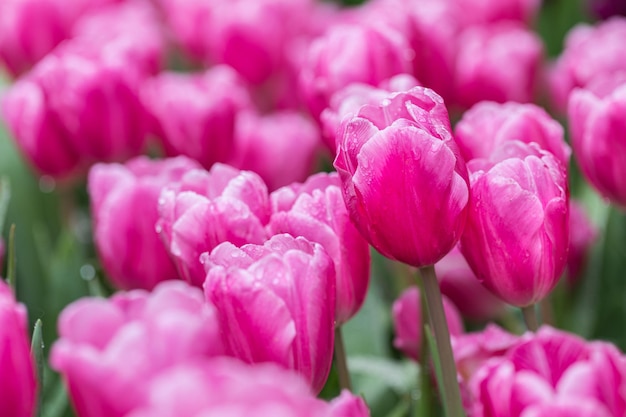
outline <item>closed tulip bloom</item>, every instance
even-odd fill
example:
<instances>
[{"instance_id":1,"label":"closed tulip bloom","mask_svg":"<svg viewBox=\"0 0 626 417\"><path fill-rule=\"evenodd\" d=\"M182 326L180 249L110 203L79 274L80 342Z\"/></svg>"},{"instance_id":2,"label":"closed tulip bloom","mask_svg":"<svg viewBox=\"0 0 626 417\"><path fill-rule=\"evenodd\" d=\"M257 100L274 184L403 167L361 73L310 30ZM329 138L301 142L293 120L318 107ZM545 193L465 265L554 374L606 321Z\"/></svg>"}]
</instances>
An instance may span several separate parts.
<instances>
[{"instance_id":1,"label":"closed tulip bloom","mask_svg":"<svg viewBox=\"0 0 626 417\"><path fill-rule=\"evenodd\" d=\"M183 363L220 355L223 351L219 336L219 330L213 306L204 299L200 290L180 281L161 283L151 294L141 290L115 294L111 299L85 298L71 304L63 310L59 319L59 329L60 338L53 346L51 356L51 366L63 375L75 410L78 417L124 417L129 412L146 401L148 397L148 382L168 369Z\"/></svg>"},{"instance_id":2,"label":"closed tulip bloom","mask_svg":"<svg viewBox=\"0 0 626 417\"><path fill-rule=\"evenodd\" d=\"M394 346L399 349L407 356L417 361L420 361L421 349L424 323L423 322L420 292L417 287L411 287L404 291L394 303L392 309L393 320L395 332ZM455 336L463 333L463 323L460 315L456 307L448 298L443 296L443 304L446 318L451 336Z\"/></svg>"},{"instance_id":3,"label":"closed tulip bloom","mask_svg":"<svg viewBox=\"0 0 626 417\"><path fill-rule=\"evenodd\" d=\"M585 177L604 197L621 206L626 206L626 146L626 119L622 116L626 110L626 83L606 96L600 97L588 91L580 89L575 90L571 93L568 109L568 116L572 142L575 157Z\"/></svg>"},{"instance_id":4,"label":"closed tulip bloom","mask_svg":"<svg viewBox=\"0 0 626 417\"><path fill-rule=\"evenodd\" d=\"M180 182L164 190L159 199L159 218L157 229L169 252L175 260L181 277L196 286L200 286L204 283L206 272L200 261L201 254L212 250L222 242L230 242L238 246L248 243L262 244L268 237L265 227L270 217L270 206L267 188L259 176L249 171L240 171L229 166L216 163L209 172L198 170L190 172L182 178Z\"/></svg>"},{"instance_id":5,"label":"closed tulip bloom","mask_svg":"<svg viewBox=\"0 0 626 417\"><path fill-rule=\"evenodd\" d=\"M155 226L158 219L158 200L162 190L172 182L180 180L186 172L200 167L195 162L182 157L157 161L153 161L143 157L138 157L124 165L116 164L98 164L91 169L88 180L88 191L90 196L94 225L94 237L97 250L108 276L116 287L124 289L151 289L160 282L178 277L174 264L155 230Z\"/></svg>"},{"instance_id":6,"label":"closed tulip bloom","mask_svg":"<svg viewBox=\"0 0 626 417\"><path fill-rule=\"evenodd\" d=\"M562 126L543 109L533 104L526 104L511 102L501 104L493 102L480 102L464 113L462 118L455 127L455 138L464 157L468 161L475 158L488 158L492 152L506 141L517 140L527 143L535 142L543 149L550 152L566 167L568 167L571 150L565 141Z\"/></svg>"},{"instance_id":7,"label":"closed tulip bloom","mask_svg":"<svg viewBox=\"0 0 626 417\"><path fill-rule=\"evenodd\" d=\"M200 74L164 73L146 82L142 88L142 100L152 118L154 134L161 139L167 155L171 156L182 155L195 159L207 169L217 162L227 162L233 154L236 116L242 110L250 106L248 93L236 73L228 67L218 66Z\"/></svg>"},{"instance_id":8,"label":"closed tulip bloom","mask_svg":"<svg viewBox=\"0 0 626 417\"><path fill-rule=\"evenodd\" d=\"M518 25L508 22L471 27L461 33L458 39L458 53L455 70L456 98L459 105L467 109L479 101L489 100L499 102L515 101L524 103L533 101L537 85L539 72L543 54L543 44L538 35Z\"/></svg>"},{"instance_id":9,"label":"closed tulip bloom","mask_svg":"<svg viewBox=\"0 0 626 417\"><path fill-rule=\"evenodd\" d=\"M21 304L17 303L10 287L0 278L0 389L3 393L0 397L0 415L15 417L32 417L34 413L37 387L33 362L30 352L30 343L27 328L28 324L26 308Z\"/></svg>"},{"instance_id":10,"label":"closed tulip bloom","mask_svg":"<svg viewBox=\"0 0 626 417\"><path fill-rule=\"evenodd\" d=\"M551 153L542 150L535 144L528 145L518 141L505 142L488 160L473 160L468 163L472 196L466 228L461 238L461 250L478 279L489 289L509 304L521 307L529 306L545 297L556 285L565 267L569 237L569 198L565 168Z\"/></svg>"},{"instance_id":11,"label":"closed tulip bloom","mask_svg":"<svg viewBox=\"0 0 626 417\"><path fill-rule=\"evenodd\" d=\"M322 247L301 237L297 238L285 234L274 236L262 245L245 245L239 248L228 242L219 245L203 259L208 274L204 286L206 296L217 308L220 325L224 330L222 336L227 354L238 358L248 363L274 362L287 369L292 369L303 376L315 393L319 393L326 381L331 366L334 337L335 293L335 277L333 263Z\"/></svg>"},{"instance_id":12,"label":"closed tulip bloom","mask_svg":"<svg viewBox=\"0 0 626 417\"><path fill-rule=\"evenodd\" d=\"M265 417L269 416L292 417L369 417L369 412L363 400L346 391L330 404L318 399L313 395L303 379L296 374L283 369L273 364L250 365L227 358L221 358L189 364L185 364L164 372L148 382L149 386L149 397L146 403L128 415L128 417L193 417L225 415L235 417Z\"/></svg>"},{"instance_id":13,"label":"closed tulip bloom","mask_svg":"<svg viewBox=\"0 0 626 417\"><path fill-rule=\"evenodd\" d=\"M335 320L337 325L343 324L356 314L366 297L370 274L370 254L368 245L351 221L342 196L340 181L337 174L320 173L311 177L303 184L293 184L275 191L271 196L273 213L268 227L272 234L285 233L304 237L310 241L320 243L333 260L336 274L336 309Z\"/></svg>"},{"instance_id":14,"label":"closed tulip bloom","mask_svg":"<svg viewBox=\"0 0 626 417\"><path fill-rule=\"evenodd\" d=\"M352 220L369 243L387 257L420 267L434 264L452 249L458 240L465 223L469 194L467 170L452 137L447 111L442 99L430 89L415 87L407 92L393 94L378 105L364 105L354 117L345 119L342 125L338 153L334 163L341 179L344 198Z\"/></svg>"}]
</instances>

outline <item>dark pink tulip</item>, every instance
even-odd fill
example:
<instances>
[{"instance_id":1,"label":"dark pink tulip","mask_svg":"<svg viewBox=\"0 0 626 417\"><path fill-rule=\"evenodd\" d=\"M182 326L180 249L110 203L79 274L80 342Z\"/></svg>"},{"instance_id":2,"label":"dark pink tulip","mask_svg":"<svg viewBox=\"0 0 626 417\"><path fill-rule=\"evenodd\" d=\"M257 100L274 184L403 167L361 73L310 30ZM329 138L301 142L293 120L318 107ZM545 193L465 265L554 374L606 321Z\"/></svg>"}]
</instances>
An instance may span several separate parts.
<instances>
[{"instance_id":1,"label":"dark pink tulip","mask_svg":"<svg viewBox=\"0 0 626 417\"><path fill-rule=\"evenodd\" d=\"M607 19L613 16L621 15L622 16L626 16L626 2L619 0L588 0L588 9L597 17L601 19Z\"/></svg>"},{"instance_id":2,"label":"dark pink tulip","mask_svg":"<svg viewBox=\"0 0 626 417\"><path fill-rule=\"evenodd\" d=\"M462 236L460 249L479 280L489 289L506 302L519 307L531 305L546 296L556 285L566 265L569 236L569 198L565 168L551 153L542 150L535 144L527 144L517 141L509 141L494 152L489 160L476 159L468 163L472 197L466 226Z\"/></svg>"},{"instance_id":3,"label":"dark pink tulip","mask_svg":"<svg viewBox=\"0 0 626 417\"><path fill-rule=\"evenodd\" d=\"M219 322L223 329L222 336L227 354L249 363L274 362L287 369L293 369L304 377L316 394L322 389L329 373L332 360L334 335L335 299L335 277L333 263L321 245L284 234L274 236L263 245L245 245L239 248L227 242L216 247L211 253L204 256L204 264L207 269L207 276L204 286L207 299L214 303L217 308Z\"/></svg>"},{"instance_id":4,"label":"dark pink tulip","mask_svg":"<svg viewBox=\"0 0 626 417\"><path fill-rule=\"evenodd\" d=\"M489 23L505 21L513 21L528 24L533 23L541 5L541 0L505 0L496 2L481 0L448 0L455 4L458 9L458 15L463 25L484 25Z\"/></svg>"},{"instance_id":5,"label":"dark pink tulip","mask_svg":"<svg viewBox=\"0 0 626 417\"><path fill-rule=\"evenodd\" d=\"M369 412L363 400L346 391L338 398L329 404L314 397L302 378L273 364L249 365L227 358L221 358L189 364L185 364L164 372L149 382L149 396L146 403L127 416L130 417L199 417L204 416L241 417L267 417L271 416L290 417L369 417Z\"/></svg>"},{"instance_id":6,"label":"dark pink tulip","mask_svg":"<svg viewBox=\"0 0 626 417\"><path fill-rule=\"evenodd\" d=\"M419 361L420 359L423 329L423 324L420 291L417 287L410 287L402 293L398 299L393 304L392 311L395 333L394 346L399 349L406 355L414 360ZM463 331L463 323L460 315L456 307L447 297L443 296L443 304L447 322L451 336L455 336L460 335Z\"/></svg>"},{"instance_id":7,"label":"dark pink tulip","mask_svg":"<svg viewBox=\"0 0 626 417\"><path fill-rule=\"evenodd\" d=\"M586 90L576 89L571 93L568 109L568 115L572 144L577 162L586 178L604 197L621 206L626 206L626 143L626 120L623 116L626 111L626 84L623 84L606 97L600 97Z\"/></svg>"},{"instance_id":8,"label":"dark pink tulip","mask_svg":"<svg viewBox=\"0 0 626 417\"><path fill-rule=\"evenodd\" d=\"M430 89L415 87L407 92L393 94L378 105L364 105L354 117L345 118L340 130L337 156L334 163L342 182L344 198L352 220L368 242L385 256L419 267L434 264L452 249L458 240L465 223L469 194L467 170L452 137L447 110L440 96Z\"/></svg>"},{"instance_id":9,"label":"dark pink tulip","mask_svg":"<svg viewBox=\"0 0 626 417\"><path fill-rule=\"evenodd\" d=\"M507 101L531 102L535 95L540 67L543 54L543 44L538 35L518 25L508 22L470 27L461 33L458 39L458 52L455 71L456 99L461 107L468 108L481 101L489 100L503 103Z\"/></svg>"},{"instance_id":10,"label":"dark pink tulip","mask_svg":"<svg viewBox=\"0 0 626 417\"><path fill-rule=\"evenodd\" d=\"M52 367L63 375L75 410L79 417L124 417L129 412L146 401L149 394L149 381L175 365L223 354L214 307L204 300L200 290L180 281L159 284L151 294L141 290L115 294L110 300L98 298L84 298L66 307L61 314L58 325L60 338L53 346L51 356Z\"/></svg>"},{"instance_id":11,"label":"dark pink tulip","mask_svg":"<svg viewBox=\"0 0 626 417\"><path fill-rule=\"evenodd\" d=\"M435 268L442 294L448 297L461 313L465 317L475 320L490 320L502 315L506 306L500 299L484 287L478 280L457 247L456 247L448 254L435 264Z\"/></svg>"},{"instance_id":12,"label":"dark pink tulip","mask_svg":"<svg viewBox=\"0 0 626 417\"><path fill-rule=\"evenodd\" d=\"M584 209L577 201L570 199L570 234L567 267L567 274L568 284L574 285L582 273L585 266L587 255L598 234L596 226L592 223Z\"/></svg>"},{"instance_id":13,"label":"dark pink tulip","mask_svg":"<svg viewBox=\"0 0 626 417\"><path fill-rule=\"evenodd\" d=\"M237 117L235 135L235 147L230 164L240 169L256 172L265 182L271 191L297 181L304 181L313 170L317 154L320 147L320 133L314 122L303 115L292 111L281 111L262 116L254 112L243 112Z\"/></svg>"},{"instance_id":14,"label":"dark pink tulip","mask_svg":"<svg viewBox=\"0 0 626 417\"><path fill-rule=\"evenodd\" d=\"M250 106L250 96L236 73L226 66L213 67L202 74L164 73L146 82L142 88L142 100L153 120L153 132L162 140L167 156L183 155L194 159L208 170L216 162L227 162L233 153L234 146L235 123L238 112Z\"/></svg>"},{"instance_id":15,"label":"dark pink tulip","mask_svg":"<svg viewBox=\"0 0 626 417\"><path fill-rule=\"evenodd\" d=\"M401 34L385 26L369 26L353 24L333 26L325 35L314 40L311 44L301 70L299 82L301 93L312 115L317 118L328 105L333 94L352 83L362 83L375 86L394 75L410 72L411 50Z\"/></svg>"},{"instance_id":16,"label":"dark pink tulip","mask_svg":"<svg viewBox=\"0 0 626 417\"><path fill-rule=\"evenodd\" d=\"M33 362L30 352L30 345L27 328L28 324L26 308L21 304L17 303L11 289L0 277L0 389L2 393L0 397L0 415L15 417L32 417L34 413L37 387Z\"/></svg>"},{"instance_id":17,"label":"dark pink tulip","mask_svg":"<svg viewBox=\"0 0 626 417\"><path fill-rule=\"evenodd\" d=\"M160 239L155 229L155 225L158 219L158 200L163 188L173 182L180 180L187 171L200 168L195 162L182 157L156 161L152 161L142 156L123 164L99 164L93 167L89 173L88 184L94 223L94 237L96 246L105 270L116 287L124 289L151 289L161 281L178 278L175 267Z\"/></svg>"},{"instance_id":18,"label":"dark pink tulip","mask_svg":"<svg viewBox=\"0 0 626 417\"><path fill-rule=\"evenodd\" d=\"M464 157L468 161L475 158L488 158L493 151L506 141L517 140L527 143L535 142L542 148L550 152L567 168L572 151L565 141L562 126L543 109L533 104L524 104L512 102L501 104L493 102L480 102L464 113L462 118L455 127L455 138Z\"/></svg>"},{"instance_id":19,"label":"dark pink tulip","mask_svg":"<svg viewBox=\"0 0 626 417\"><path fill-rule=\"evenodd\" d=\"M271 195L273 213L268 227L271 234L288 233L294 236L302 236L312 242L320 243L333 260L336 274L336 308L335 319L337 326L345 323L359 310L366 296L370 273L370 257L369 246L352 223L345 205L341 191L341 183L336 173L332 174L319 173L311 177L303 184L296 184L276 190Z\"/></svg>"},{"instance_id":20,"label":"dark pink tulip","mask_svg":"<svg viewBox=\"0 0 626 417\"><path fill-rule=\"evenodd\" d=\"M198 170L190 172L178 183L163 191L159 200L159 218L157 229L170 253L176 262L180 275L193 285L200 286L204 283L206 275L205 270L200 261L201 254L212 250L222 242L230 242L238 246L248 243L262 244L268 237L265 227L270 217L270 206L267 188L259 176L250 171L240 171L229 166L221 164L215 164L210 172Z\"/></svg>"}]
</instances>

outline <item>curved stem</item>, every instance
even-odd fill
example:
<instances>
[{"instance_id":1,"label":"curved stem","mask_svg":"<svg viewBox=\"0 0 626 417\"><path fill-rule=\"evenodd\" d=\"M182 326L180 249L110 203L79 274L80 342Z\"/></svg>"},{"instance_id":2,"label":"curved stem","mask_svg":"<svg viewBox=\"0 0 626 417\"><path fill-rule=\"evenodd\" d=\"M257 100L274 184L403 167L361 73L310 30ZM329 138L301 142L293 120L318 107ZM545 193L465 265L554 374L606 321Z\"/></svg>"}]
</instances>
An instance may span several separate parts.
<instances>
[{"instance_id":1,"label":"curved stem","mask_svg":"<svg viewBox=\"0 0 626 417\"><path fill-rule=\"evenodd\" d=\"M532 305L521 308L525 323L529 331L536 332L538 329L538 322L534 303Z\"/></svg>"},{"instance_id":2,"label":"curved stem","mask_svg":"<svg viewBox=\"0 0 626 417\"><path fill-rule=\"evenodd\" d=\"M335 362L338 373L340 387L342 390L345 389L352 391L351 382L349 373L347 365L347 358L344 345L342 333L341 326L337 326L335 329L335 343L334 350Z\"/></svg>"}]
</instances>

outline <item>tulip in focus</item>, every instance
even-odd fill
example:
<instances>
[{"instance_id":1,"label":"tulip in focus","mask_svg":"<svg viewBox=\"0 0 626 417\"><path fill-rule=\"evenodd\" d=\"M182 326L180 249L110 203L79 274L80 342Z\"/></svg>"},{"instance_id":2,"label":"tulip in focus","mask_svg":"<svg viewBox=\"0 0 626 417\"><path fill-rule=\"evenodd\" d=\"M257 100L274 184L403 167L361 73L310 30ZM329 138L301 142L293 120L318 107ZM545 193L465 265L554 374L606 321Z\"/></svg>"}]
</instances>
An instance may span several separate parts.
<instances>
[{"instance_id":1,"label":"tulip in focus","mask_svg":"<svg viewBox=\"0 0 626 417\"><path fill-rule=\"evenodd\" d=\"M32 417L35 409L37 385L33 360L30 353L30 342L27 330L28 323L26 308L21 304L17 303L10 287L0 278L0 393L0 415L15 417Z\"/></svg>"},{"instance_id":2,"label":"tulip in focus","mask_svg":"<svg viewBox=\"0 0 626 417\"><path fill-rule=\"evenodd\" d=\"M494 150L507 141L518 140L527 143L535 142L543 149L550 152L566 167L568 167L571 150L565 141L563 129L560 123L550 117L546 111L536 105L511 102L501 104L493 102L480 102L464 113L462 118L455 127L455 138L464 157L468 161L475 158L488 158Z\"/></svg>"},{"instance_id":3,"label":"tulip in focus","mask_svg":"<svg viewBox=\"0 0 626 417\"><path fill-rule=\"evenodd\" d=\"M285 234L274 236L262 245L247 244L239 248L228 242L219 245L209 254L204 255L203 260L208 272L204 286L206 298L216 306L226 353L248 363L274 362L286 369L292 369L304 377L314 393L320 392L329 374L333 353L335 305L335 274L332 260L320 244L312 243L301 237L297 238Z\"/></svg>"},{"instance_id":4,"label":"tulip in focus","mask_svg":"<svg viewBox=\"0 0 626 417\"><path fill-rule=\"evenodd\" d=\"M585 177L600 193L604 197L621 206L626 208L626 119L624 115L626 111L626 82L606 96L598 96L592 92L581 89L576 89L571 93L568 109L568 116L572 142L575 157Z\"/></svg>"},{"instance_id":5,"label":"tulip in focus","mask_svg":"<svg viewBox=\"0 0 626 417\"><path fill-rule=\"evenodd\" d=\"M520 307L532 305L546 296L556 285L566 265L569 236L569 219L567 177L565 169L551 153L542 150L535 144L528 145L518 141L510 141L495 151L489 159L477 159L469 162L470 178L472 198L466 227L461 238L461 250L478 279L489 289L508 303Z\"/></svg>"},{"instance_id":6,"label":"tulip in focus","mask_svg":"<svg viewBox=\"0 0 626 417\"><path fill-rule=\"evenodd\" d=\"M418 267L433 265L452 249L460 237L466 219L469 194L467 170L452 137L448 114L442 99L430 89L415 87L407 92L394 94L377 105L364 105L354 117L344 119L338 139L338 153L334 163L341 179L344 198L352 220L369 243L385 256Z\"/></svg>"},{"instance_id":7,"label":"tulip in focus","mask_svg":"<svg viewBox=\"0 0 626 417\"><path fill-rule=\"evenodd\" d=\"M151 289L160 282L178 277L174 264L155 230L155 225L158 219L158 201L162 189L172 183L180 180L187 171L200 168L194 161L181 157L156 161L149 160L145 157L137 157L124 165L116 164L96 164L89 173L88 186L94 223L94 239L101 261L108 276L116 287L123 289Z\"/></svg>"},{"instance_id":8,"label":"tulip in focus","mask_svg":"<svg viewBox=\"0 0 626 417\"><path fill-rule=\"evenodd\" d=\"M247 243L262 244L268 237L265 227L270 217L270 206L267 188L259 176L249 171L240 171L229 166L216 163L210 171L196 170L185 175L178 184L173 184L163 191L159 199L157 229L169 252L175 260L180 276L195 286L202 286L206 276L205 270L200 261L201 254L212 250L222 242L230 242L235 245L240 246Z\"/></svg>"},{"instance_id":9,"label":"tulip in focus","mask_svg":"<svg viewBox=\"0 0 626 417\"><path fill-rule=\"evenodd\" d=\"M358 312L366 296L370 274L370 257L369 246L350 220L341 192L341 183L336 173L330 174L320 173L311 177L303 184L293 184L273 192L271 198L273 213L268 227L272 234L288 233L294 236L301 236L312 242L316 242L322 245L334 262L336 277L336 312L335 317L336 325L342 325Z\"/></svg>"},{"instance_id":10,"label":"tulip in focus","mask_svg":"<svg viewBox=\"0 0 626 417\"><path fill-rule=\"evenodd\" d=\"M93 298L84 298L71 304L63 310L59 319L59 339L52 348L50 361L53 368L62 374L78 417L124 417L129 412L146 402L149 397L149 381L172 368L185 363L221 355L222 351L215 309L204 299L200 290L180 281L160 283L151 294L141 290L115 294L111 299Z\"/></svg>"},{"instance_id":11,"label":"tulip in focus","mask_svg":"<svg viewBox=\"0 0 626 417\"><path fill-rule=\"evenodd\" d=\"M581 204L571 198L570 203L570 234L568 255L567 268L567 280L570 285L574 285L581 275L584 269L589 251L597 237L598 231L596 227L589 218L585 210Z\"/></svg>"}]
</instances>

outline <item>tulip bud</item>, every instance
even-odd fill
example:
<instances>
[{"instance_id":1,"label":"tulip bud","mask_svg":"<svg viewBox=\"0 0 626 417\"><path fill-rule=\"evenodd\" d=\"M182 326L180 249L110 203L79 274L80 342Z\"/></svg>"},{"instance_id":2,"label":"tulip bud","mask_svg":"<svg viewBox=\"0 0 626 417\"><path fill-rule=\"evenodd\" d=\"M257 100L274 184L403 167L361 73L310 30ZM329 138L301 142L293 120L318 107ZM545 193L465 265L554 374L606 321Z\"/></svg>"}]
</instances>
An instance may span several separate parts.
<instances>
[{"instance_id":1,"label":"tulip bud","mask_svg":"<svg viewBox=\"0 0 626 417\"><path fill-rule=\"evenodd\" d=\"M521 307L531 305L545 297L556 285L566 265L569 234L567 175L564 168L552 154L542 150L535 144L528 145L518 141L505 142L488 160L474 160L469 162L472 199L470 203L467 224L462 236L460 249L479 280L489 289L508 303Z\"/></svg>"},{"instance_id":2,"label":"tulip bud","mask_svg":"<svg viewBox=\"0 0 626 417\"><path fill-rule=\"evenodd\" d=\"M343 193L350 216L366 240L385 256L419 267L434 264L452 249L460 237L465 221L469 196L467 170L452 137L447 111L442 99L431 90L416 86L408 92L393 94L378 106L368 105L361 107L356 116L345 119L342 125L338 153L334 163L342 182Z\"/></svg>"},{"instance_id":3,"label":"tulip bud","mask_svg":"<svg viewBox=\"0 0 626 417\"><path fill-rule=\"evenodd\" d=\"M420 360L421 352L423 325L422 311L420 295L420 290L416 287L411 287L402 293L400 297L393 304L392 311L395 333L394 346L399 349L407 356L417 361ZM443 302L444 310L450 334L455 337L463 332L463 323L460 315L454 304L447 297L443 296Z\"/></svg>"},{"instance_id":4,"label":"tulip bud","mask_svg":"<svg viewBox=\"0 0 626 417\"><path fill-rule=\"evenodd\" d=\"M60 339L54 344L51 354L51 366L62 374L67 384L71 400L78 416L83 417L122 417L147 400L150 379L179 364L223 354L214 307L204 299L200 290L180 281L160 283L151 294L141 290L115 294L111 299L85 298L75 302L64 309L59 319L59 329Z\"/></svg>"},{"instance_id":5,"label":"tulip bud","mask_svg":"<svg viewBox=\"0 0 626 417\"><path fill-rule=\"evenodd\" d=\"M35 405L37 386L34 367L30 352L30 346L27 329L27 313L25 307L17 302L9 286L0 278L0 393L0 415L15 417L32 417L35 409Z\"/></svg>"},{"instance_id":6,"label":"tulip bud","mask_svg":"<svg viewBox=\"0 0 626 417\"><path fill-rule=\"evenodd\" d=\"M337 325L343 324L356 314L365 299L370 275L370 257L369 246L350 220L341 192L341 185L337 174L328 174L320 173L311 177L303 184L293 184L275 191L270 197L272 202L273 213L268 227L272 234L288 233L294 236L301 236L312 242L316 242L322 245L333 260L336 274L336 311L335 320Z\"/></svg>"},{"instance_id":7,"label":"tulip bud","mask_svg":"<svg viewBox=\"0 0 626 417\"><path fill-rule=\"evenodd\" d=\"M172 182L180 180L186 172L200 167L195 162L182 157L156 161L152 161L144 157L139 157L124 165L116 164L98 164L91 169L88 181L88 186L94 223L94 236L96 247L108 276L118 288L127 289L141 288L149 290L162 281L178 277L175 267L157 233L155 227L158 217L158 200L162 189Z\"/></svg>"},{"instance_id":8,"label":"tulip bud","mask_svg":"<svg viewBox=\"0 0 626 417\"><path fill-rule=\"evenodd\" d=\"M248 243L262 244L268 237L265 228L270 216L270 208L267 188L261 179L253 172L237 170L227 165L215 164L210 172L196 170L184 175L180 182L164 190L159 199L159 217L157 229L169 252L174 258L181 277L196 286L200 286L204 283L206 275L205 270L200 261L201 254L212 250L222 242L230 242L238 246Z\"/></svg>"},{"instance_id":9,"label":"tulip bud","mask_svg":"<svg viewBox=\"0 0 626 417\"><path fill-rule=\"evenodd\" d=\"M221 244L203 258L208 273L204 285L206 298L214 303L217 308L220 325L229 331L221 333L227 353L248 363L274 362L287 369L293 369L305 378L316 394L322 389L329 373L332 360L334 335L335 297L335 280L333 263L322 247L301 237L297 238L285 234L274 236L262 246L249 244L239 248L228 242Z\"/></svg>"}]
</instances>

